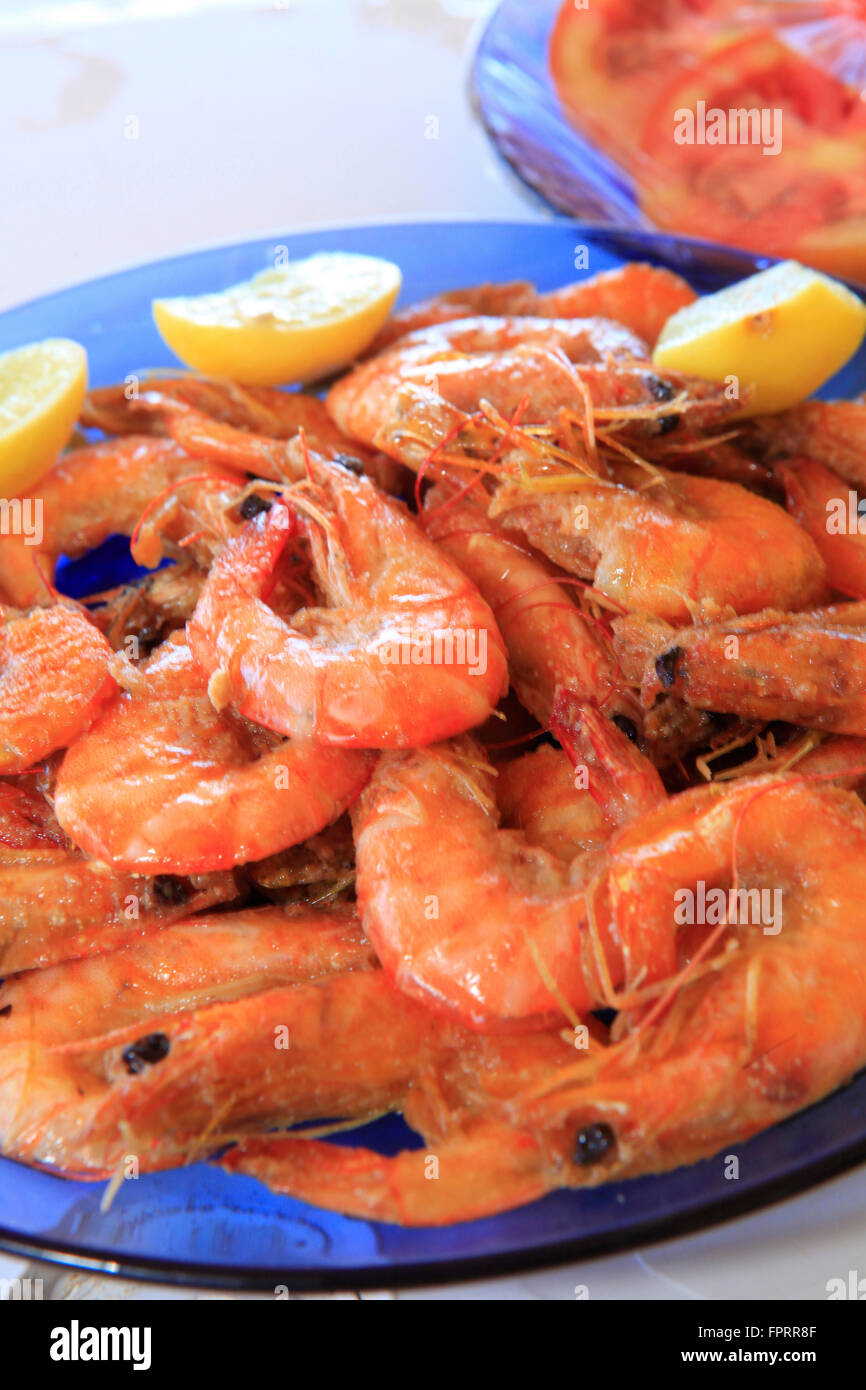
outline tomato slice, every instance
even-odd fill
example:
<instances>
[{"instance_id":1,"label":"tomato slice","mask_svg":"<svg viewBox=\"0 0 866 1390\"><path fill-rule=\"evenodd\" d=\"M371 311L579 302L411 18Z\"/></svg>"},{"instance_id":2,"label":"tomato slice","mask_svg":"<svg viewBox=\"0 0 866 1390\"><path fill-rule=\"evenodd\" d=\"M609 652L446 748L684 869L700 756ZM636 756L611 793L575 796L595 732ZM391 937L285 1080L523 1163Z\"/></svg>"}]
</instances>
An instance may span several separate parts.
<instances>
[{"instance_id":1,"label":"tomato slice","mask_svg":"<svg viewBox=\"0 0 866 1390\"><path fill-rule=\"evenodd\" d=\"M774 33L764 30L738 38L669 83L653 105L642 132L641 148L652 161L641 180L640 197L642 208L661 226L788 256L799 238L866 211L866 182L863 177L866 134L866 109L854 90L783 43ZM705 113L746 109L781 111L781 151L767 155L760 144L677 143L674 137L679 112L698 110L701 101ZM767 137L779 129L775 115Z\"/></svg>"},{"instance_id":2,"label":"tomato slice","mask_svg":"<svg viewBox=\"0 0 866 1390\"><path fill-rule=\"evenodd\" d=\"M784 44L773 32L764 29L745 36L723 47L690 69L687 75L679 74L658 96L645 123L640 146L655 159L680 165L683 160L712 161L720 147L704 144L679 145L674 141L675 113L685 109L696 110L698 101L705 102L705 109L782 109L783 141L796 145L808 133L832 136L848 131L866 130L866 107L852 88ZM744 147L766 162L761 149L755 146Z\"/></svg>"},{"instance_id":3,"label":"tomato slice","mask_svg":"<svg viewBox=\"0 0 866 1390\"><path fill-rule=\"evenodd\" d=\"M678 29L691 18L706 18L717 14L721 15L729 8L728 0L602 0L602 22L607 29L621 32L625 30L643 30Z\"/></svg>"}]
</instances>

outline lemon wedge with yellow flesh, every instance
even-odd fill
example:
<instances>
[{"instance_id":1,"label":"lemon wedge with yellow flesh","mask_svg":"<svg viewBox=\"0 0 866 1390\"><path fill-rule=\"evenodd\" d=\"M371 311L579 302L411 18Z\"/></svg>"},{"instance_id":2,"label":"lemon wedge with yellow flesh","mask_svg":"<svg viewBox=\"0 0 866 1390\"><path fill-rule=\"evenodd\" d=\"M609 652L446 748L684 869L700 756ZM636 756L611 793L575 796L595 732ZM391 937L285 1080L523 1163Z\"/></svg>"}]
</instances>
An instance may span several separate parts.
<instances>
[{"instance_id":1,"label":"lemon wedge with yellow flesh","mask_svg":"<svg viewBox=\"0 0 866 1390\"><path fill-rule=\"evenodd\" d=\"M838 371L858 349L866 333L866 305L841 283L790 260L750 277L715 294L701 298L675 313L664 325L652 357L657 367L728 383L745 399L740 416L779 411L802 401Z\"/></svg>"},{"instance_id":2,"label":"lemon wedge with yellow flesh","mask_svg":"<svg viewBox=\"0 0 866 1390\"><path fill-rule=\"evenodd\" d=\"M314 381L345 367L370 345L385 322L401 286L401 272L394 263L364 255L348 253L320 253L262 273L225 291L193 297L154 300L153 319L167 344L185 364L209 375L227 377L246 385L274 385Z\"/></svg>"},{"instance_id":3,"label":"lemon wedge with yellow flesh","mask_svg":"<svg viewBox=\"0 0 866 1390\"><path fill-rule=\"evenodd\" d=\"M87 388L87 357L85 348L69 339L49 339L0 354L0 495L8 498L32 488L51 466L69 439L82 406Z\"/></svg>"}]
</instances>

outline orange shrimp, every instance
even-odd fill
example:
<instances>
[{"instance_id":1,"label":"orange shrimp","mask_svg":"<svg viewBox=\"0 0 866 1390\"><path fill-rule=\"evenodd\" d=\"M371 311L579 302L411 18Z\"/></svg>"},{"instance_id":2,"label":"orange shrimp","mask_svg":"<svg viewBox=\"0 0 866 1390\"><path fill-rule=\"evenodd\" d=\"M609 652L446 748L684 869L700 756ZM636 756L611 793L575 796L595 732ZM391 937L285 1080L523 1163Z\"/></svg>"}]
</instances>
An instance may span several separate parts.
<instances>
[{"instance_id":1,"label":"orange shrimp","mask_svg":"<svg viewBox=\"0 0 866 1390\"><path fill-rule=\"evenodd\" d=\"M477 318L454 321L409 335L387 352L366 361L336 382L325 399L329 411L343 432L412 466L413 458L399 449L400 433L411 423L415 392L442 402L453 411L471 415L485 398L504 416L510 417L522 401L526 421L549 421L561 408L584 411L587 391L596 404L634 404L648 400L658 403L652 383L658 380L646 365L647 346L625 329L604 320L558 320L534 318Z\"/></svg>"},{"instance_id":2,"label":"orange shrimp","mask_svg":"<svg viewBox=\"0 0 866 1390\"><path fill-rule=\"evenodd\" d=\"M785 487L788 510L811 536L825 563L828 582L832 588L856 598L866 599L866 519L861 519L856 492L834 471L809 458L793 458L776 467L776 473Z\"/></svg>"},{"instance_id":3,"label":"orange shrimp","mask_svg":"<svg viewBox=\"0 0 866 1390\"><path fill-rule=\"evenodd\" d=\"M696 295L687 282L669 270L640 263L630 263L550 292L538 293L529 282L519 281L503 284L489 284L445 293L406 307L393 314L373 345L370 353L377 353L411 332L456 319L479 315L528 315L557 318L579 318L602 317L623 324L652 346L666 320L679 309L694 301Z\"/></svg>"},{"instance_id":4,"label":"orange shrimp","mask_svg":"<svg viewBox=\"0 0 866 1390\"><path fill-rule=\"evenodd\" d=\"M61 555L80 556L100 544L114 532L132 536L147 506L166 495L159 516L159 535L153 530L142 532L133 556L141 564L154 568L162 558L164 541L176 541L205 527L207 559L214 551L214 536L223 539L223 513L229 501L244 490L246 478L188 456L171 440L130 435L123 439L107 441L66 454L22 502L39 508L43 519L41 544L31 545L26 537L9 536L0 548L0 592L20 608L54 601L53 581L56 562Z\"/></svg>"},{"instance_id":5,"label":"orange shrimp","mask_svg":"<svg viewBox=\"0 0 866 1390\"><path fill-rule=\"evenodd\" d=\"M365 929L383 965L401 988L437 1009L449 1011L467 1025L491 1030L511 1025L544 1026L552 1018L583 1013L604 1003L585 893L596 861L590 852L561 860L520 831L500 828L493 771L477 743L467 742L382 757L352 813L356 844L356 890ZM587 707L577 720L575 701L567 696L558 709L557 730L567 739L587 790L558 786L569 802L597 796L612 824L656 804L665 794L657 773L617 728ZM626 940L610 936L600 920L598 953L607 961L603 971L617 983L669 965L671 942L655 942L647 932Z\"/></svg>"},{"instance_id":6,"label":"orange shrimp","mask_svg":"<svg viewBox=\"0 0 866 1390\"><path fill-rule=\"evenodd\" d=\"M34 789L0 781L0 975L49 966L63 960L91 955L137 940L169 922L238 897L238 886L232 873L219 873L186 878L166 875L150 879L112 872L104 862L85 860L67 840L46 798Z\"/></svg>"},{"instance_id":7,"label":"orange shrimp","mask_svg":"<svg viewBox=\"0 0 866 1390\"><path fill-rule=\"evenodd\" d=\"M301 429L323 450L329 442L337 450L348 442L339 434L320 400L310 394L259 387L242 387L235 383L193 375L178 375L168 377L144 376L134 394L130 395L128 386L119 385L91 390L79 418L84 428L96 428L112 435L169 433L172 419L189 414L209 417L215 422L276 439L289 439Z\"/></svg>"},{"instance_id":8,"label":"orange shrimp","mask_svg":"<svg viewBox=\"0 0 866 1390\"><path fill-rule=\"evenodd\" d=\"M585 460L596 472L598 447L611 432L613 457L629 450L629 438L639 443L669 434L671 445L692 426L703 428L722 420L732 407L718 384L669 373L662 380L646 362L626 355L614 360L605 349L605 338L615 326L603 321L548 321L547 329L526 330L527 340L504 348L457 352L432 336L417 342L410 336L379 357L367 360L333 386L326 403L342 430L411 469L426 471L447 448L447 462L477 469L489 455L499 460L498 474L510 466L512 474L538 469L538 453L543 441L574 458L574 431L597 437ZM454 342L463 334L486 344L495 342L495 333L479 319L447 325ZM519 324L544 324L544 320L509 320L501 331L507 343L517 336ZM622 343L622 353L645 351L635 343ZM594 340L602 361L590 357ZM503 459L503 424L508 451Z\"/></svg>"},{"instance_id":9,"label":"orange shrimp","mask_svg":"<svg viewBox=\"0 0 866 1390\"><path fill-rule=\"evenodd\" d=\"M697 296L685 280L668 269L638 262L631 262L589 278L539 296L533 311L539 315L568 318L603 317L625 325L653 347L664 324L678 310L694 302Z\"/></svg>"},{"instance_id":10,"label":"orange shrimp","mask_svg":"<svg viewBox=\"0 0 866 1390\"><path fill-rule=\"evenodd\" d=\"M544 727L549 723L557 687L568 687L585 703L595 703L634 726L642 718L639 704L623 681L609 639L601 624L582 611L571 597L566 576L533 551L517 535L504 532L471 493L462 497L439 485L429 490L425 498L424 523L429 535L458 564L492 608L508 652L511 683L521 702Z\"/></svg>"},{"instance_id":11,"label":"orange shrimp","mask_svg":"<svg viewBox=\"0 0 866 1390\"><path fill-rule=\"evenodd\" d=\"M544 494L530 493L518 483L502 483L494 495L489 514L525 535L529 542L563 568L592 581L595 587L627 611L645 611L674 624L728 610L749 614L771 605L798 610L817 600L824 589L824 564L812 539L783 509L737 485L654 467L651 476L634 464L619 464L611 481L580 479L573 491Z\"/></svg>"},{"instance_id":12,"label":"orange shrimp","mask_svg":"<svg viewBox=\"0 0 866 1390\"><path fill-rule=\"evenodd\" d=\"M755 417L745 424L743 441L768 460L793 456L805 456L831 469L855 487L866 491L866 400L862 397L855 400L832 401L808 400L777 414Z\"/></svg>"},{"instance_id":13,"label":"orange shrimp","mask_svg":"<svg viewBox=\"0 0 866 1390\"><path fill-rule=\"evenodd\" d=\"M418 331L401 340L396 358L410 361L414 352L421 358L430 350L464 357L476 354L506 353L513 348L536 346L560 352L567 361L577 364L646 360L646 343L630 330L607 318L593 317L487 316L480 315L435 325Z\"/></svg>"},{"instance_id":14,"label":"orange shrimp","mask_svg":"<svg viewBox=\"0 0 866 1390\"><path fill-rule=\"evenodd\" d=\"M340 745L374 748L430 743L484 722L506 687L507 671L501 638L490 610L459 570L436 548L405 510L366 480L288 444L299 469L309 460L312 481L287 496L307 514L315 580L328 606L301 609L287 622L263 602L292 525L292 513L280 502L253 520L215 562L187 631L192 652L210 678L209 694L219 704L231 701L242 715L279 732Z\"/></svg>"},{"instance_id":15,"label":"orange shrimp","mask_svg":"<svg viewBox=\"0 0 866 1390\"><path fill-rule=\"evenodd\" d=\"M537 300L536 289L528 280L500 283L488 283L442 293L404 307L394 312L377 337L366 355L376 355L410 333L439 324L470 317L533 314Z\"/></svg>"},{"instance_id":16,"label":"orange shrimp","mask_svg":"<svg viewBox=\"0 0 866 1390\"><path fill-rule=\"evenodd\" d=\"M248 1174L301 1199L370 1219L413 1225L435 1225L474 1219L534 1200L558 1184L545 1164L545 1135L529 1132L520 1099L528 1089L550 1083L553 1077L571 1070L576 1054L570 1039L561 1032L503 1035L476 1034L449 1039L438 1034L437 1045L423 1057L403 1103L406 1121L424 1138L425 1148L388 1158L366 1149L331 1145L311 1137L272 1135L244 1137L218 1161L228 1171ZM593 1032L587 1032L587 1051L592 1057L598 1045Z\"/></svg>"},{"instance_id":17,"label":"orange shrimp","mask_svg":"<svg viewBox=\"0 0 866 1390\"><path fill-rule=\"evenodd\" d=\"M136 672L132 691L119 694L92 729L69 749L58 773L54 805L60 825L80 848L116 869L146 873L205 873L260 859L307 839L339 817L362 788L370 773L370 759L362 753L281 739L213 707L207 695L207 678L198 670L180 632Z\"/></svg>"},{"instance_id":18,"label":"orange shrimp","mask_svg":"<svg viewBox=\"0 0 866 1390\"><path fill-rule=\"evenodd\" d=\"M363 471L387 491L398 495L404 483L403 469L393 461L347 438L338 428L317 396L262 387L242 387L232 382L181 374L170 378L146 377L141 390L130 398L127 386L102 387L89 394L81 418L82 424L113 434L145 433L168 434L190 455L205 457L237 467L244 466L269 479L281 480L285 476L282 451L277 442L294 438L302 429L309 444L323 457ZM243 435L255 435L260 442L243 439Z\"/></svg>"},{"instance_id":19,"label":"orange shrimp","mask_svg":"<svg viewBox=\"0 0 866 1390\"><path fill-rule=\"evenodd\" d=\"M803 613L768 610L743 618L678 629L637 614L614 620L614 643L626 678L640 685L644 704L650 705L661 690L676 695L696 708L733 713L760 721L783 720L817 730L866 736L866 603L849 603Z\"/></svg>"},{"instance_id":20,"label":"orange shrimp","mask_svg":"<svg viewBox=\"0 0 866 1390\"><path fill-rule=\"evenodd\" d=\"M26 615L9 615L0 626L0 773L16 773L30 767L58 749L66 747L91 724L116 687L109 669L111 650L103 635L73 604L59 604L51 608L35 610Z\"/></svg>"},{"instance_id":21,"label":"orange shrimp","mask_svg":"<svg viewBox=\"0 0 866 1390\"><path fill-rule=\"evenodd\" d=\"M506 1090L495 1085L493 1057L485 1073L467 1072L443 1125L431 1126L429 1111L406 1110L425 1135L427 1150L388 1157L281 1135L247 1138L220 1161L231 1171L255 1176L282 1192L354 1215L411 1225L435 1225L485 1216L535 1199L558 1187L587 1187L669 1169L733 1149L843 1085L866 1061L866 952L862 922L866 882L866 808L849 792L790 779L766 778L722 790L714 787L683 793L622 831L612 844L606 880L613 930L625 935L637 918L644 927L672 926L677 909L702 903L709 884L727 900L718 926L695 924L690 958L631 1019L624 1017L617 1042L590 1046L569 1061L550 1039L548 1058L527 1052L525 1039L515 1040L525 1065ZM429 1182L429 1154L437 1156L439 1182Z\"/></svg>"},{"instance_id":22,"label":"orange shrimp","mask_svg":"<svg viewBox=\"0 0 866 1390\"><path fill-rule=\"evenodd\" d=\"M178 922L128 948L9 979L0 989L0 1150L7 1155L79 1177L110 1176L124 1158L135 1158L143 1171L183 1163L214 1150L243 1130L343 1115L364 1118L400 1104L426 1050L439 1034L432 1016L393 988L375 964L352 910L293 908L239 912Z\"/></svg>"},{"instance_id":23,"label":"orange shrimp","mask_svg":"<svg viewBox=\"0 0 866 1390\"><path fill-rule=\"evenodd\" d=\"M832 781L837 785L861 794L866 786L866 739L843 735L823 738L792 766L795 774L808 780ZM780 771L789 771L790 757L786 758L784 748L779 758ZM778 769L771 767L767 771L774 771Z\"/></svg>"},{"instance_id":24,"label":"orange shrimp","mask_svg":"<svg viewBox=\"0 0 866 1390\"><path fill-rule=\"evenodd\" d=\"M496 766L495 799L502 829L520 831L530 846L540 847L558 859L569 863L585 852L602 848L610 838L610 825L599 802L593 795L575 795L575 772L571 762L562 750L543 744L533 751Z\"/></svg>"}]
</instances>

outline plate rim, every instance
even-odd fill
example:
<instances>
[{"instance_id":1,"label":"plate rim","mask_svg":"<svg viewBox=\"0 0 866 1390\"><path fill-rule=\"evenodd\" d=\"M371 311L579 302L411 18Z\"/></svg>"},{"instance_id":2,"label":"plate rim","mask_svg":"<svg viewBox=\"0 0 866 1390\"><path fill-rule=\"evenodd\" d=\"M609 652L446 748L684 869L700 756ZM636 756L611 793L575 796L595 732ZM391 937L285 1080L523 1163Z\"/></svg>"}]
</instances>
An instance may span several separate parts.
<instances>
[{"instance_id":1,"label":"plate rim","mask_svg":"<svg viewBox=\"0 0 866 1390\"><path fill-rule=\"evenodd\" d=\"M601 232L614 230L611 225L584 222L557 208L532 190L540 204L534 215L528 212L526 217L478 218L469 213L431 213L408 214L387 218L377 216L328 220L275 229L264 229L252 236L222 240L195 242L184 248L161 255L125 263L101 274L67 282L0 308L0 322L6 316L37 307L45 300L76 292L161 265L222 251L238 251L284 237L304 236L354 230L459 224L486 225L541 226L574 223L594 228ZM704 243L694 238L696 246Z\"/></svg>"},{"instance_id":2,"label":"plate rim","mask_svg":"<svg viewBox=\"0 0 866 1390\"><path fill-rule=\"evenodd\" d=\"M50 1264L128 1280L172 1287L210 1289L234 1293L264 1292L284 1285L293 1293L449 1285L550 1269L582 1260L623 1254L722 1226L760 1210L768 1210L866 1164L866 1134L848 1145L785 1175L776 1176L734 1197L721 1196L674 1217L656 1216L622 1231L553 1241L519 1250L427 1261L414 1259L401 1264L377 1266L366 1265L327 1269L304 1266L239 1266L178 1261L142 1256L120 1258L105 1250L77 1246L74 1242L54 1242L46 1246L31 1238L22 1238L0 1226L0 1251ZM797 1120L804 1110L783 1121L782 1126Z\"/></svg>"},{"instance_id":3,"label":"plate rim","mask_svg":"<svg viewBox=\"0 0 866 1390\"><path fill-rule=\"evenodd\" d=\"M128 263L99 275L73 281L0 308L0 324L8 317L36 309L46 301L100 287L150 269L220 252L239 252L262 245L282 237L311 236L345 231L369 231L451 226L560 230L572 228L603 239L615 238L672 243L693 250L698 257L721 255L729 260L774 265L779 258L703 238L690 237L656 228L645 228L576 217L544 199L536 215L495 217L476 217L470 214L423 214L383 218L336 220L262 232L250 237L203 243L153 258ZM847 282L836 276L862 296L866 293L865 285Z\"/></svg>"}]
</instances>

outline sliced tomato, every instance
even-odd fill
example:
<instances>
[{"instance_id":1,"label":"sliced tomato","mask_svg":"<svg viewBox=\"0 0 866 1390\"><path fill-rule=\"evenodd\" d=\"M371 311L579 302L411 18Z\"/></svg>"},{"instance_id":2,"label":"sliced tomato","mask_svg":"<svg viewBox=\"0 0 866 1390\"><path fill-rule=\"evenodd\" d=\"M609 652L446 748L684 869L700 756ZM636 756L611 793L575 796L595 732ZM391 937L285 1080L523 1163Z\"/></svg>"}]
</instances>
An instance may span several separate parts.
<instances>
[{"instance_id":1,"label":"sliced tomato","mask_svg":"<svg viewBox=\"0 0 866 1390\"><path fill-rule=\"evenodd\" d=\"M681 29L684 23L693 18L706 18L718 14L722 15L728 6L728 0L601 0L600 7L603 25L608 29L621 32L627 30L646 30L657 31L661 29L676 30Z\"/></svg>"},{"instance_id":2,"label":"sliced tomato","mask_svg":"<svg viewBox=\"0 0 866 1390\"><path fill-rule=\"evenodd\" d=\"M852 88L793 50L770 31L764 30L748 34L720 49L668 83L654 103L644 125L640 146L655 159L680 165L684 159L700 162L714 159L720 146L703 144L677 144L674 138L677 111L696 110L702 101L706 110L758 109L781 110L783 143L795 147L806 134L830 136L866 130L866 107ZM767 157L759 146L743 146L760 160L784 158L784 154Z\"/></svg>"},{"instance_id":3,"label":"sliced tomato","mask_svg":"<svg viewBox=\"0 0 866 1390\"><path fill-rule=\"evenodd\" d=\"M854 217L865 209L866 110L854 90L791 49L766 29L737 39L668 84L653 106L643 128L641 147L652 162L641 178L640 205L659 225L779 255L793 255L802 236L811 238L813 263L820 264L820 232L836 223ZM781 152L767 156L761 144L677 143L673 135L683 110L698 112L701 101L705 112L750 109L781 111Z\"/></svg>"}]
</instances>

